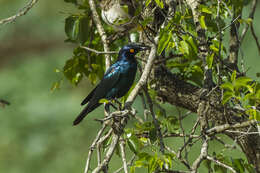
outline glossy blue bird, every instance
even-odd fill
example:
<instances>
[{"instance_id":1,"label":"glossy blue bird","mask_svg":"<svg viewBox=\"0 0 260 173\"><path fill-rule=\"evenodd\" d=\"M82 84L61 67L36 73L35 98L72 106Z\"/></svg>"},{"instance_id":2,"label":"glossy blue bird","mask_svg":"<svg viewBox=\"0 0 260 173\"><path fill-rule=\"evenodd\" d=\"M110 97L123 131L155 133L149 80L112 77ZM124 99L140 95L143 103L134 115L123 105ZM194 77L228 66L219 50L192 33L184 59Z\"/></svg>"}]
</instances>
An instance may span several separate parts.
<instances>
[{"instance_id":1,"label":"glossy blue bird","mask_svg":"<svg viewBox=\"0 0 260 173\"><path fill-rule=\"evenodd\" d=\"M119 52L117 61L112 65L110 67L106 72L103 78L99 83L82 102L81 105L87 104L86 106L74 121L73 126L79 124L84 118L87 114L91 112L102 104L98 101L104 98L110 100L122 97L128 92L134 82L137 69L137 62L134 56L140 51L149 49L149 47L144 45L134 44L128 44L122 48Z\"/></svg>"}]
</instances>

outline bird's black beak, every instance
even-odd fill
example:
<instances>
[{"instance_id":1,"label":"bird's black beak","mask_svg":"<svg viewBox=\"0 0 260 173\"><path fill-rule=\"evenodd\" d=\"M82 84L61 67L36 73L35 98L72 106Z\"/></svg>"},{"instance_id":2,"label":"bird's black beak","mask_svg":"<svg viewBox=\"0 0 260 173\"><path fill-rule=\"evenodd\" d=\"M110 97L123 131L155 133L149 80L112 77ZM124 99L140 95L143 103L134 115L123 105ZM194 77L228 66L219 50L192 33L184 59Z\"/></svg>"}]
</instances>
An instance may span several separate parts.
<instances>
[{"instance_id":1,"label":"bird's black beak","mask_svg":"<svg viewBox=\"0 0 260 173\"><path fill-rule=\"evenodd\" d=\"M142 44L140 45L138 45L137 48L138 51L150 50L151 48L152 47Z\"/></svg>"}]
</instances>

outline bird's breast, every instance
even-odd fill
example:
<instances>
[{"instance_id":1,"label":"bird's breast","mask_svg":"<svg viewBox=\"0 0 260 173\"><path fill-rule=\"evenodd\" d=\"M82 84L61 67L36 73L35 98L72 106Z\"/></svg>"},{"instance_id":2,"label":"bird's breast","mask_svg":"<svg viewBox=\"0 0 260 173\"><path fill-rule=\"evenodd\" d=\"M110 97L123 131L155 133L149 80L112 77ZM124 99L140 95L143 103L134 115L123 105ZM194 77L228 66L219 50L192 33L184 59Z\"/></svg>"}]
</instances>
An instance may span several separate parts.
<instances>
[{"instance_id":1,"label":"bird's breast","mask_svg":"<svg viewBox=\"0 0 260 173\"><path fill-rule=\"evenodd\" d=\"M121 97L123 96L128 92L132 85L135 79L135 77L137 69L137 64L135 63L130 63L129 62L122 64L121 69L120 81L119 79L117 86L118 92L118 93L116 97Z\"/></svg>"}]
</instances>

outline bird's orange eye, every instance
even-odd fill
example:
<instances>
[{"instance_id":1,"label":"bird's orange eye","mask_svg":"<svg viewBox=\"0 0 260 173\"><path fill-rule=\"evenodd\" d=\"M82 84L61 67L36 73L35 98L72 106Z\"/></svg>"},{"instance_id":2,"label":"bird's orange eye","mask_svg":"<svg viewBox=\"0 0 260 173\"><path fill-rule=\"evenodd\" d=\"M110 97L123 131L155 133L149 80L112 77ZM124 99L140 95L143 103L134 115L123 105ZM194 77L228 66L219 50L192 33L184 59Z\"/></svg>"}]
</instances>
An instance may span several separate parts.
<instances>
[{"instance_id":1,"label":"bird's orange eye","mask_svg":"<svg viewBox=\"0 0 260 173\"><path fill-rule=\"evenodd\" d=\"M130 53L134 53L135 52L134 49L130 49Z\"/></svg>"}]
</instances>

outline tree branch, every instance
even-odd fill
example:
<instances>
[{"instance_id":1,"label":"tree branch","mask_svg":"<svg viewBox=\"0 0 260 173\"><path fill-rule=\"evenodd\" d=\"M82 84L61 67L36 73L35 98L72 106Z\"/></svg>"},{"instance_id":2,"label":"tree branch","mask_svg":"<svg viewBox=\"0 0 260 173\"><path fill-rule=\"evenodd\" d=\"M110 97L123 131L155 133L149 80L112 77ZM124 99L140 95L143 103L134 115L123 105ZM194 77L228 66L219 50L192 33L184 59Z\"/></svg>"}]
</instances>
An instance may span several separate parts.
<instances>
[{"instance_id":1,"label":"tree branch","mask_svg":"<svg viewBox=\"0 0 260 173\"><path fill-rule=\"evenodd\" d=\"M255 31L254 32L253 22L250 27L254 40L255 39L258 50L259 56L260 54L260 44L258 40L258 36L257 38Z\"/></svg>"},{"instance_id":2,"label":"tree branch","mask_svg":"<svg viewBox=\"0 0 260 173\"><path fill-rule=\"evenodd\" d=\"M156 56L157 45L156 45L158 41L158 37L159 36L155 37L155 44L152 44L150 53L146 64L143 72L140 79L133 90L132 91L127 99L126 103L127 107L130 103L131 106L135 98L140 90L146 83L150 74L153 64L155 60Z\"/></svg>"},{"instance_id":3,"label":"tree branch","mask_svg":"<svg viewBox=\"0 0 260 173\"><path fill-rule=\"evenodd\" d=\"M100 129L97 135L90 148L87 159L85 168L84 173L87 173L89 169L89 166L92 154L96 145L102 134L107 126L104 124L103 125L101 129Z\"/></svg>"},{"instance_id":4,"label":"tree branch","mask_svg":"<svg viewBox=\"0 0 260 173\"><path fill-rule=\"evenodd\" d=\"M216 164L228 169L229 170L234 173L237 173L233 168L221 162L220 161L213 158L209 156L207 156L206 159L216 163Z\"/></svg>"},{"instance_id":5,"label":"tree branch","mask_svg":"<svg viewBox=\"0 0 260 173\"><path fill-rule=\"evenodd\" d=\"M255 11L257 3L257 0L253 0L252 3L250 12L248 18L251 18L253 21L254 17ZM240 43L242 43L242 41L243 41L246 34L249 28L250 24L246 24L246 26L243 30L241 34L241 36L239 40L240 40ZM252 26L252 23L251 24Z\"/></svg>"},{"instance_id":6,"label":"tree branch","mask_svg":"<svg viewBox=\"0 0 260 173\"><path fill-rule=\"evenodd\" d=\"M17 13L17 14L7 18L0 20L0 25L9 23L14 22L17 18L26 14L38 1L39 0L32 0L21 10L19 10L21 11Z\"/></svg>"},{"instance_id":7,"label":"tree branch","mask_svg":"<svg viewBox=\"0 0 260 173\"><path fill-rule=\"evenodd\" d=\"M124 172L127 173L128 173L127 163L125 151L125 142L123 138L121 136L119 144L120 145L121 155L123 163Z\"/></svg>"},{"instance_id":8,"label":"tree branch","mask_svg":"<svg viewBox=\"0 0 260 173\"><path fill-rule=\"evenodd\" d=\"M216 126L206 131L207 134L218 133L222 132L229 129L234 129L247 127L251 125L256 125L254 124L260 123L260 122L259 122L255 120L248 120L250 121L240 122L242 123L237 123L233 125L229 124L219 125L221 126Z\"/></svg>"},{"instance_id":9,"label":"tree branch","mask_svg":"<svg viewBox=\"0 0 260 173\"><path fill-rule=\"evenodd\" d=\"M207 137L206 137L203 142L201 149L201 152L198 158L194 161L192 166L191 169L191 173L196 173L198 168L199 168L199 166L203 160L207 158L208 150L208 142L209 138Z\"/></svg>"},{"instance_id":10,"label":"tree branch","mask_svg":"<svg viewBox=\"0 0 260 173\"><path fill-rule=\"evenodd\" d=\"M97 12L96 7L94 0L89 0L88 3L89 1L90 8L92 12L94 23L95 21L96 26L102 41L104 48L104 52L109 52L109 47L107 41L107 36L103 27L99 16ZM106 62L105 60L106 64L106 68L107 70L110 66L111 62L110 56L106 54L105 53Z\"/></svg>"},{"instance_id":11,"label":"tree branch","mask_svg":"<svg viewBox=\"0 0 260 173\"><path fill-rule=\"evenodd\" d=\"M120 135L116 134L113 134L112 137L111 143L102 163L97 166L92 172L93 173L98 173L106 166L107 166L110 160L111 159L116 147L116 146L118 143Z\"/></svg>"},{"instance_id":12,"label":"tree branch","mask_svg":"<svg viewBox=\"0 0 260 173\"><path fill-rule=\"evenodd\" d=\"M106 52L104 51L100 51L84 46L80 46L80 48L82 48L88 51L93 52L97 54L118 54L118 51L110 51Z\"/></svg>"}]
</instances>

